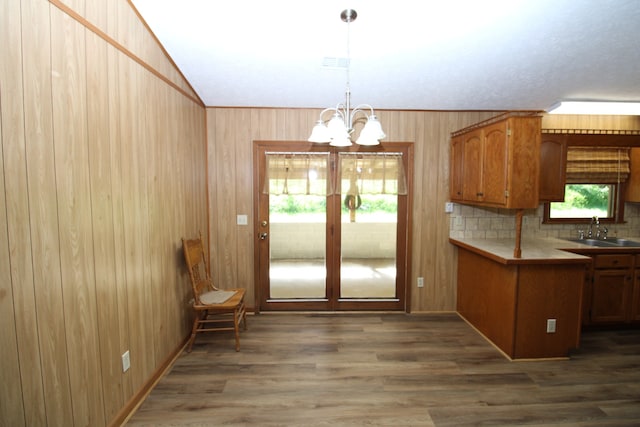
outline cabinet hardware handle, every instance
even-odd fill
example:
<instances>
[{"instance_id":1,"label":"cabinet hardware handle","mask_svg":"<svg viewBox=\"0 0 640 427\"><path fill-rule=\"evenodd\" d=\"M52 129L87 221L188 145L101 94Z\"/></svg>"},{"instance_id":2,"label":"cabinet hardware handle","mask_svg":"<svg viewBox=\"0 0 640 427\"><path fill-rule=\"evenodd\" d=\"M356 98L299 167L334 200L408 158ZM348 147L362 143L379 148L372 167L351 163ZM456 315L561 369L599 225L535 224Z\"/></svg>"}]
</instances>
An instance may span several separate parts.
<instances>
[{"instance_id":1,"label":"cabinet hardware handle","mask_svg":"<svg viewBox=\"0 0 640 427\"><path fill-rule=\"evenodd\" d=\"M478 195L476 196L482 197L484 194L482 192L480 192L476 194Z\"/></svg>"}]
</instances>

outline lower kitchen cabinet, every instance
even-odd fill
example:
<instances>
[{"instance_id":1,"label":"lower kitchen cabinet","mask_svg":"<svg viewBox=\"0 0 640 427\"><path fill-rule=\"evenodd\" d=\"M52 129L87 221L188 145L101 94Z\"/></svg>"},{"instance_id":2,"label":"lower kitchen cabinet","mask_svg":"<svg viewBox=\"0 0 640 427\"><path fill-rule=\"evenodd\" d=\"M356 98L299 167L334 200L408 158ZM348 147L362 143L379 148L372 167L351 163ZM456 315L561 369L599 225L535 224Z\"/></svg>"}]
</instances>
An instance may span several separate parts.
<instances>
[{"instance_id":1,"label":"lower kitchen cabinet","mask_svg":"<svg viewBox=\"0 0 640 427\"><path fill-rule=\"evenodd\" d=\"M543 261L522 263L502 263L461 247L458 251L457 311L471 324L508 356L512 359L567 357L571 349L578 347L581 327L580 315L586 268L586 263L568 263ZM555 331L548 331L551 322L555 322Z\"/></svg>"},{"instance_id":2,"label":"lower kitchen cabinet","mask_svg":"<svg viewBox=\"0 0 640 427\"><path fill-rule=\"evenodd\" d=\"M592 296L592 301L590 309L590 320L592 324L605 323L618 323L627 321L629 303L631 302L632 290L632 279L630 270L596 270L593 275Z\"/></svg>"},{"instance_id":3,"label":"lower kitchen cabinet","mask_svg":"<svg viewBox=\"0 0 640 427\"><path fill-rule=\"evenodd\" d=\"M631 307L630 320L633 322L640 322L640 255L636 255L635 259L634 282L632 296Z\"/></svg>"},{"instance_id":4,"label":"lower kitchen cabinet","mask_svg":"<svg viewBox=\"0 0 640 427\"><path fill-rule=\"evenodd\" d=\"M593 255L592 270L590 276L592 278L591 283L586 289L590 294L585 300L583 322L588 325L622 324L636 321L640 321L640 275L640 255L626 254L599 254Z\"/></svg>"}]
</instances>

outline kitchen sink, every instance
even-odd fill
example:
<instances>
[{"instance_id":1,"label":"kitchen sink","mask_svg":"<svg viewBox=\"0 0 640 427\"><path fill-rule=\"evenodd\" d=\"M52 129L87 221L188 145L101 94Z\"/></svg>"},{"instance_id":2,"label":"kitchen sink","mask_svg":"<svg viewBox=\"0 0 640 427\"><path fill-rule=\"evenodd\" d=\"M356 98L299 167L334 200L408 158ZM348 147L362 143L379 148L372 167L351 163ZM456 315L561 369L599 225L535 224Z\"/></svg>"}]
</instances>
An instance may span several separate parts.
<instances>
[{"instance_id":1,"label":"kitchen sink","mask_svg":"<svg viewBox=\"0 0 640 427\"><path fill-rule=\"evenodd\" d=\"M640 247L640 242L630 240L622 238L618 238L612 237L605 240L585 238L586 239L573 238L567 239L567 240L595 247Z\"/></svg>"},{"instance_id":2,"label":"kitchen sink","mask_svg":"<svg viewBox=\"0 0 640 427\"><path fill-rule=\"evenodd\" d=\"M609 242L615 244L616 246L629 247L640 247L640 242L627 239L623 238L618 238L612 237L614 238L608 238L604 241Z\"/></svg>"},{"instance_id":3,"label":"kitchen sink","mask_svg":"<svg viewBox=\"0 0 640 427\"><path fill-rule=\"evenodd\" d=\"M591 239L587 238L583 239L575 238L570 238L572 239L567 239L567 240L591 246L598 247L618 247L620 246L608 240Z\"/></svg>"}]
</instances>

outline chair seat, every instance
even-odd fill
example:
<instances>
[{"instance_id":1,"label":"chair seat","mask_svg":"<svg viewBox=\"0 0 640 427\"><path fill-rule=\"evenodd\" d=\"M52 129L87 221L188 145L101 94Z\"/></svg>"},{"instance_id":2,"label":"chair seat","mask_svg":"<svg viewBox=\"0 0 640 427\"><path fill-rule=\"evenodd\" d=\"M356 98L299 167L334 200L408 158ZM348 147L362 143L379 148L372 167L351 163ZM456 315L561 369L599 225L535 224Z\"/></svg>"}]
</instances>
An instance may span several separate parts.
<instances>
[{"instance_id":1,"label":"chair seat","mask_svg":"<svg viewBox=\"0 0 640 427\"><path fill-rule=\"evenodd\" d=\"M211 291L200 295L200 300L202 304L195 304L194 307L198 309L225 310L232 309L240 303L241 303L245 295L246 291L245 289L233 289L229 290L223 290ZM220 303L208 303L202 298L207 294L219 293L220 292L228 293L231 295L224 302Z\"/></svg>"},{"instance_id":2,"label":"chair seat","mask_svg":"<svg viewBox=\"0 0 640 427\"><path fill-rule=\"evenodd\" d=\"M200 295L200 302L206 305L217 304L221 304L225 302L230 298L235 295L235 291L215 290L204 293Z\"/></svg>"}]
</instances>

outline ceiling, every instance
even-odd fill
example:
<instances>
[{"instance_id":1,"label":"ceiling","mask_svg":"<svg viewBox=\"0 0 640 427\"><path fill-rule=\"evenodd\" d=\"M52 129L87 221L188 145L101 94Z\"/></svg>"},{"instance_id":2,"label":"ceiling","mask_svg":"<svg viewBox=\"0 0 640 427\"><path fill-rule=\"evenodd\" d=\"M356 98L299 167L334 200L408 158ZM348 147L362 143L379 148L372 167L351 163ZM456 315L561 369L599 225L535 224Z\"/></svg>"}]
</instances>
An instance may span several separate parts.
<instances>
[{"instance_id":1,"label":"ceiling","mask_svg":"<svg viewBox=\"0 0 640 427\"><path fill-rule=\"evenodd\" d=\"M317 108L333 107L344 100L348 75L353 104L366 103L378 109L443 110L543 110L560 100L601 100L640 101L640 0L469 0L424 1L404 0L326 0L319 2L292 0L131 0L139 12L206 106L284 107ZM356 10L358 18L346 25L339 15L347 7ZM351 61L350 72L325 58L348 58L348 44Z\"/></svg>"}]
</instances>

